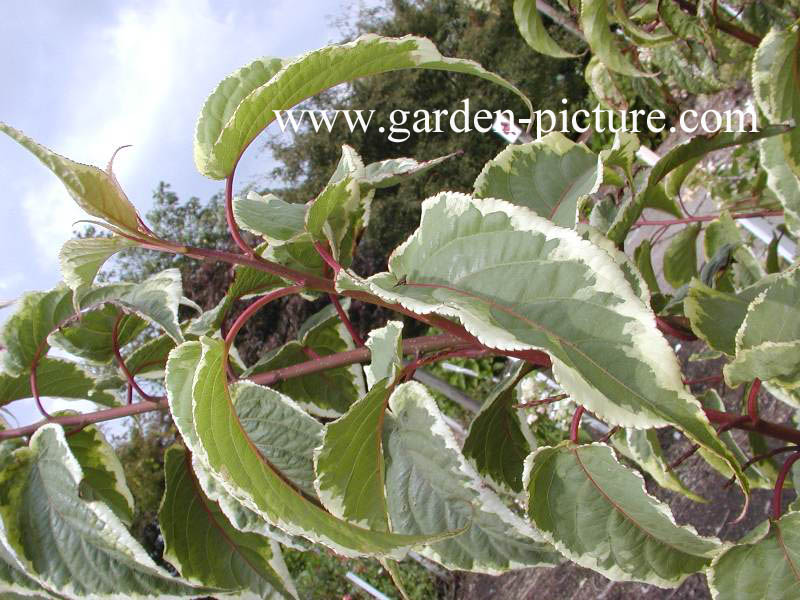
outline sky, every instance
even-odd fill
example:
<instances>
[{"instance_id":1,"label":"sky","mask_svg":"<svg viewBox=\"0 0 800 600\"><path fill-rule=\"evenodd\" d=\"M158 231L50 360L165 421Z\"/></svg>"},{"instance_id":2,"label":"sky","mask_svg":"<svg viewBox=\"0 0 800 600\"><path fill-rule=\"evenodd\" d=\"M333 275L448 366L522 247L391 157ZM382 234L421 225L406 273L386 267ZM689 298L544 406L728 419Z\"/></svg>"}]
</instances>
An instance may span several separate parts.
<instances>
[{"instance_id":1,"label":"sky","mask_svg":"<svg viewBox=\"0 0 800 600\"><path fill-rule=\"evenodd\" d=\"M229 73L260 56L291 57L341 39L341 35L334 22L343 15L354 14L358 4L344 0L159 0L147 1L119 0L114 2L53 0L42 2L3 0L0 19L0 72L0 119L60 154L77 161L104 167L117 147L132 144L115 158L114 170L125 192L143 215L151 204L152 193L159 181L168 181L179 196L207 198L221 189L221 183L204 178L195 170L192 154L193 130L201 107L214 86ZM60 281L57 254L63 242L72 237L73 223L84 217L59 181L46 167L10 138L0 135L0 179L3 183L0 201L0 300L12 300L25 291L49 289ZM237 182L243 185L271 169L271 156L258 152L255 145L248 151L237 171ZM15 413L23 423L35 419L35 415L18 408ZM6 308L0 316L3 322L11 309Z\"/></svg>"}]
</instances>

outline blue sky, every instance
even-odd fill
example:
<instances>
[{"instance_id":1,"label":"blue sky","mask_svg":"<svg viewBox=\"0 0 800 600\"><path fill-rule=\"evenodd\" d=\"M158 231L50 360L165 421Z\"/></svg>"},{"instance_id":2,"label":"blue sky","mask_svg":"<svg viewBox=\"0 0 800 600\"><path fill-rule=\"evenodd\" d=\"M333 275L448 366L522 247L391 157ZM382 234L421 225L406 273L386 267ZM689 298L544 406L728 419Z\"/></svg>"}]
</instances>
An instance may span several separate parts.
<instances>
[{"instance_id":1,"label":"blue sky","mask_svg":"<svg viewBox=\"0 0 800 600\"><path fill-rule=\"evenodd\" d=\"M206 179L195 170L192 157L192 138L196 117L207 95L226 74L262 55L290 57L340 39L332 18L354 13L358 3L341 0L244 0L224 1L197 0L121 1L116 2L51 0L44 2L4 0L0 9L0 71L0 119L61 154L81 162L104 166L117 146L133 144L115 159L115 173L132 201L143 214L151 203L152 191L160 180L169 181L180 196L206 198L220 189L220 183ZM57 259L58 249L72 234L72 222L84 217L58 180L28 152L7 137L0 135L0 178L3 182L0 217L0 300L17 298L24 291L50 288L60 280ZM272 159L253 146L236 172L240 185L269 170Z\"/></svg>"}]
</instances>

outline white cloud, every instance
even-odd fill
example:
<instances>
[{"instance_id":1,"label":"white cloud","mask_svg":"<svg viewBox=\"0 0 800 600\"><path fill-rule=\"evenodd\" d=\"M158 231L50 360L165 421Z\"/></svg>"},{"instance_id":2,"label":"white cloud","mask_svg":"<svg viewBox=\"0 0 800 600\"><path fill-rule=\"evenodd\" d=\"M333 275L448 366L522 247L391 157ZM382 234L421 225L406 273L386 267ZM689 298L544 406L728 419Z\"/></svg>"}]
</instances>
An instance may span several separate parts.
<instances>
[{"instance_id":1,"label":"white cloud","mask_svg":"<svg viewBox=\"0 0 800 600\"><path fill-rule=\"evenodd\" d=\"M62 67L72 70L68 90L54 90L54 102L66 103L68 119L56 125L50 145L59 153L78 161L104 166L116 146L133 144L116 158L114 171L135 205L146 210L150 193L160 179L184 181L196 177L198 186L209 185L192 173L191 140L196 116L204 100L219 79L248 60L264 54L288 55L322 45L329 40L320 38L319 31L330 33L321 23L318 3L282 0L263 7L258 3L246 3L247 8L216 5L208 0L189 2L169 0L150 4L132 3L119 9L110 22L71 39L82 46ZM36 247L36 257L42 268L54 265L59 248L71 235L73 221L84 217L57 180L43 171L41 179L20 186L26 220ZM295 23L314 24L316 28L304 27L299 35ZM287 27L286 14L293 16Z\"/></svg>"}]
</instances>

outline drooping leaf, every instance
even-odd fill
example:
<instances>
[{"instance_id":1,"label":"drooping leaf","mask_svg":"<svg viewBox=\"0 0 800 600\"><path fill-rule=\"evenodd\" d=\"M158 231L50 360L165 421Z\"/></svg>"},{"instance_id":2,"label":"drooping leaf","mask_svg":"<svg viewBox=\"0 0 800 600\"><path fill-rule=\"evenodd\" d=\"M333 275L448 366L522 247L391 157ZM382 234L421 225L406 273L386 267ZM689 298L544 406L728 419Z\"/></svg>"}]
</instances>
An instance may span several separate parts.
<instances>
[{"instance_id":1,"label":"drooping leaf","mask_svg":"<svg viewBox=\"0 0 800 600\"><path fill-rule=\"evenodd\" d=\"M270 406L269 399L264 405L263 414L257 414L256 418L243 420L259 439L259 431L271 433L287 459L294 454L300 461L307 460L311 474L309 486L313 495L313 450L321 436L321 426L313 420L294 410L295 406L288 398L281 396L279 406ZM192 413L192 385L202 354L202 348L200 342L187 342L171 351L166 368L165 388L173 420L187 447L196 448L199 444ZM307 549L296 538L267 523L257 512L248 508L231 495L213 478L207 465L195 453L192 457L193 470L204 493L217 504L233 526L243 532L264 535L297 549ZM263 427L264 415L273 415L277 418L267 427ZM301 451L308 447L307 457L297 454L297 449ZM308 431L316 425L316 430Z\"/></svg>"},{"instance_id":2,"label":"drooping leaf","mask_svg":"<svg viewBox=\"0 0 800 600\"><path fill-rule=\"evenodd\" d=\"M697 267L697 238L701 230L700 223L693 223L682 229L671 241L664 255L664 278L676 289L687 283L698 274Z\"/></svg>"},{"instance_id":3,"label":"drooping leaf","mask_svg":"<svg viewBox=\"0 0 800 600\"><path fill-rule=\"evenodd\" d=\"M83 286L87 286L92 284L98 271L109 257L122 250L135 246L135 243L128 239L117 235L108 237L73 239L66 241L59 252L59 259L62 275L66 284L74 291Z\"/></svg>"},{"instance_id":4,"label":"drooping leaf","mask_svg":"<svg viewBox=\"0 0 800 600\"><path fill-rule=\"evenodd\" d=\"M167 598L196 597L213 591L192 587L182 580L174 578L154 564L146 552L130 535L122 522L103 502L83 500L79 489L85 473L70 450L63 431L58 425L49 424L41 427L33 434L29 446L15 451L13 462L0 473L0 515L3 525L4 542L29 575L45 586L69 598Z\"/></svg>"},{"instance_id":5,"label":"drooping leaf","mask_svg":"<svg viewBox=\"0 0 800 600\"><path fill-rule=\"evenodd\" d=\"M520 145L510 145L485 165L474 184L475 196L481 198L497 198L528 208L537 214L565 227L574 227L577 219L577 205L581 198L596 191L602 182L602 165L595 154L582 144L575 144L560 133L554 132L528 144Z\"/></svg>"},{"instance_id":6,"label":"drooping leaf","mask_svg":"<svg viewBox=\"0 0 800 600\"><path fill-rule=\"evenodd\" d=\"M800 305L800 269L795 268L779 275L769 287L755 298L748 307L746 316L736 335L736 358L724 367L724 374L727 384L733 387L756 378L791 388L797 387L800 374L800 315L797 310Z\"/></svg>"},{"instance_id":7,"label":"drooping leaf","mask_svg":"<svg viewBox=\"0 0 800 600\"><path fill-rule=\"evenodd\" d=\"M761 41L752 61L752 85L756 102L769 120L774 123L798 122L800 118L800 57L798 51L800 44L800 33L794 28L783 30L773 28ZM780 138L784 151L784 160L796 176L800 176L800 128L795 127Z\"/></svg>"},{"instance_id":8,"label":"drooping leaf","mask_svg":"<svg viewBox=\"0 0 800 600\"><path fill-rule=\"evenodd\" d=\"M313 450L321 444L323 437L323 429L319 422L311 417L289 398L269 388L244 381L231 385L230 392L232 401L238 418L245 433L258 451L263 456L309 497L316 496Z\"/></svg>"},{"instance_id":9,"label":"drooping leaf","mask_svg":"<svg viewBox=\"0 0 800 600\"><path fill-rule=\"evenodd\" d=\"M372 385L369 393L351 406L346 414L325 426L321 445L315 453L316 488L323 505L334 515L360 526L377 531L389 531L388 515L384 490L384 456L382 442L384 416L391 388L391 380L383 378Z\"/></svg>"},{"instance_id":10,"label":"drooping leaf","mask_svg":"<svg viewBox=\"0 0 800 600\"><path fill-rule=\"evenodd\" d=\"M515 0L513 6L514 18L520 33L530 47L542 54L556 58L573 58L577 55L564 50L552 39L543 23L538 11L534 0Z\"/></svg>"},{"instance_id":11,"label":"drooping leaf","mask_svg":"<svg viewBox=\"0 0 800 600\"><path fill-rule=\"evenodd\" d=\"M605 65L611 70L620 74L635 77L650 76L652 75L635 67L631 61L620 50L617 42L622 40L613 35L609 27L608 12L608 4L606 0L582 0L580 12L580 24L592 53Z\"/></svg>"},{"instance_id":12,"label":"drooping leaf","mask_svg":"<svg viewBox=\"0 0 800 600\"><path fill-rule=\"evenodd\" d=\"M506 507L497 495L489 489L465 459L434 400L423 386L414 381L399 385L391 396L384 447L386 455L386 487L391 523L394 530L411 534L430 533L444 529L468 528L462 535L426 546L420 553L448 568L489 573L498 573L514 568L555 564L560 560L549 545L542 542L539 534L523 520Z\"/></svg>"},{"instance_id":13,"label":"drooping leaf","mask_svg":"<svg viewBox=\"0 0 800 600\"><path fill-rule=\"evenodd\" d=\"M399 321L389 321L384 327L375 329L371 331L365 344L370 349L370 364L363 366L368 389L372 388L378 381L386 378L391 382L395 381L403 367L402 360L402 336L403 324Z\"/></svg>"},{"instance_id":14,"label":"drooping leaf","mask_svg":"<svg viewBox=\"0 0 800 600\"><path fill-rule=\"evenodd\" d=\"M522 476L524 460L536 445L528 426L518 409L513 406L516 398L515 387L524 375L530 370L530 366L521 360L492 390L484 402L480 411L471 424L462 449L464 456L474 464L478 472L501 488L517 492L522 492Z\"/></svg>"},{"instance_id":15,"label":"drooping leaf","mask_svg":"<svg viewBox=\"0 0 800 600\"><path fill-rule=\"evenodd\" d=\"M357 78L402 69L420 68L470 74L498 84L518 95L532 112L530 101L515 87L500 77L485 70L473 61L443 57L429 40L417 37L387 38L368 33L347 44L334 45L310 52L286 64L268 80L235 99L235 109L224 112L226 119L220 127L218 118L212 126L207 125L205 111L201 116L195 138L195 163L202 174L215 179L225 178L231 173L241 153L254 138L277 117L275 113L289 109L306 99L326 89Z\"/></svg>"},{"instance_id":16,"label":"drooping leaf","mask_svg":"<svg viewBox=\"0 0 800 600\"><path fill-rule=\"evenodd\" d=\"M794 228L793 233L798 234L797 226L800 222L800 177L787 165L786 149L780 137L762 139L759 144L760 152L760 163L767 174L767 185L774 193L783 208L787 227Z\"/></svg>"},{"instance_id":17,"label":"drooping leaf","mask_svg":"<svg viewBox=\"0 0 800 600\"><path fill-rule=\"evenodd\" d=\"M526 462L525 485L529 494L528 515L541 532L567 557L582 566L590 568L616 581L626 580L641 581L665 587L676 587L688 576L705 568L720 548L720 541L701 537L690 527L676 525L667 507L646 493L642 477L618 463L609 446L601 444L577 445L565 441L558 446L541 448L530 455Z\"/></svg>"},{"instance_id":18,"label":"drooping leaf","mask_svg":"<svg viewBox=\"0 0 800 600\"><path fill-rule=\"evenodd\" d=\"M191 463L187 452L178 445L167 449L164 459L166 487L158 515L165 546L164 557L176 567L184 578L197 584L221 589L241 592L237 597L245 600L297 597L287 573L280 573L273 565L277 558L277 566L282 565L279 548L263 537L252 533L243 533L233 527L217 505L204 494L191 469Z\"/></svg>"},{"instance_id":19,"label":"drooping leaf","mask_svg":"<svg viewBox=\"0 0 800 600\"><path fill-rule=\"evenodd\" d=\"M611 442L620 454L636 463L662 487L680 493L697 502L708 502L688 488L669 466L663 454L663 450L659 441L657 431L653 429L643 430L627 429L612 436Z\"/></svg>"},{"instance_id":20,"label":"drooping leaf","mask_svg":"<svg viewBox=\"0 0 800 600\"><path fill-rule=\"evenodd\" d=\"M442 530L430 535L404 535L364 529L346 522L330 514L298 492L258 450L249 439L236 414L228 388L223 364L224 342L202 337L203 354L194 379L193 392L193 416L198 445L190 448L209 468L211 474L230 494L274 525L288 532L328 546L346 556L364 555L402 557L409 548L431 540L456 535L461 531Z\"/></svg>"},{"instance_id":21,"label":"drooping leaf","mask_svg":"<svg viewBox=\"0 0 800 600\"><path fill-rule=\"evenodd\" d=\"M789 512L779 519L764 522L750 535L746 542L732 546L715 559L708 573L709 586L715 599L736 600L749 600L757 598L768 598L772 600L789 600L796 597L800 579L800 512Z\"/></svg>"},{"instance_id":22,"label":"drooping leaf","mask_svg":"<svg viewBox=\"0 0 800 600\"><path fill-rule=\"evenodd\" d=\"M684 390L676 357L656 328L653 315L632 289L623 272L608 253L581 239L574 231L558 227L522 208L494 199L476 200L462 194L444 193L424 201L421 226L389 259L390 271L363 280L342 269L337 282L339 290L364 289L390 302L397 302L420 314L435 313L458 320L486 346L507 350L542 349L551 355L555 377L562 387L605 421L625 426L658 427L671 424L733 463L733 458L719 441L695 399Z\"/></svg>"},{"instance_id":23,"label":"drooping leaf","mask_svg":"<svg viewBox=\"0 0 800 600\"><path fill-rule=\"evenodd\" d=\"M115 177L108 171L104 171L96 167L75 162L57 154L37 143L20 131L0 122L0 131L6 134L32 153L61 180L76 203L88 214L104 220L124 230L138 234L139 225L137 212L117 183Z\"/></svg>"},{"instance_id":24,"label":"drooping leaf","mask_svg":"<svg viewBox=\"0 0 800 600\"><path fill-rule=\"evenodd\" d=\"M126 481L122 466L113 449L100 430L95 426L91 426L72 433L66 438L71 452L80 465L83 475L79 488L80 497L88 501L97 500L105 503L124 524L130 525L134 515L134 501Z\"/></svg>"},{"instance_id":25,"label":"drooping leaf","mask_svg":"<svg viewBox=\"0 0 800 600\"><path fill-rule=\"evenodd\" d=\"M118 402L113 395L102 391L97 388L97 381L77 364L67 360L48 357L44 357L38 363L36 373L37 389L41 398L47 397L88 400L109 407L116 406ZM30 368L17 375L6 373L0 373L0 407L16 400L33 397L30 382Z\"/></svg>"}]
</instances>

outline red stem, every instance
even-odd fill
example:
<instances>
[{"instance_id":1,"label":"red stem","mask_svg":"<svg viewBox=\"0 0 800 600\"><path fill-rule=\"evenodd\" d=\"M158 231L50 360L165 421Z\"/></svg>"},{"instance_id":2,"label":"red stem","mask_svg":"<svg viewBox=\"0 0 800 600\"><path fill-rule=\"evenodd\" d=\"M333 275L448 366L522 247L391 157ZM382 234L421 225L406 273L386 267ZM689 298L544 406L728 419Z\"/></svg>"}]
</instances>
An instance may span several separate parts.
<instances>
[{"instance_id":1,"label":"red stem","mask_svg":"<svg viewBox=\"0 0 800 600\"><path fill-rule=\"evenodd\" d=\"M365 345L363 340L356 329L341 305L336 294L330 293L329 297L336 310L339 317L347 329L353 341L357 347L361 347Z\"/></svg>"},{"instance_id":2,"label":"red stem","mask_svg":"<svg viewBox=\"0 0 800 600\"><path fill-rule=\"evenodd\" d=\"M679 328L673 325L664 318L662 317L656 317L656 324L658 329L664 333L685 341L696 341L697 337L692 333Z\"/></svg>"},{"instance_id":3,"label":"red stem","mask_svg":"<svg viewBox=\"0 0 800 600\"><path fill-rule=\"evenodd\" d=\"M334 278L337 276L342 267L333 257L326 247L320 242L314 241L313 244L314 248L326 264L332 269L334 274Z\"/></svg>"},{"instance_id":4,"label":"red stem","mask_svg":"<svg viewBox=\"0 0 800 600\"><path fill-rule=\"evenodd\" d=\"M399 378L402 381L406 381L412 378L415 371L420 368L428 364L451 358L479 358L493 354L493 351L485 348L468 348L470 347L457 350L442 351L425 357L418 357L405 366Z\"/></svg>"},{"instance_id":5,"label":"red stem","mask_svg":"<svg viewBox=\"0 0 800 600\"><path fill-rule=\"evenodd\" d=\"M752 457L742 465L742 472L756 463L773 457L779 454L791 451L800 451L800 446L793 446L785 446L774 449L769 452ZM724 488L730 487L735 481L735 477L731 477L724 486Z\"/></svg>"},{"instance_id":6,"label":"red stem","mask_svg":"<svg viewBox=\"0 0 800 600\"><path fill-rule=\"evenodd\" d=\"M760 433L764 435L796 444L800 444L800 431L779 424L773 423L760 419L755 424L749 419L741 420L742 415L708 409L704 409L705 414L712 423L725 425L733 421L738 422L733 426L736 428Z\"/></svg>"},{"instance_id":7,"label":"red stem","mask_svg":"<svg viewBox=\"0 0 800 600\"><path fill-rule=\"evenodd\" d=\"M759 378L755 378L751 385L747 400L747 413L752 421L754 424L759 420L758 399L758 395L761 385L761 381Z\"/></svg>"},{"instance_id":8,"label":"red stem","mask_svg":"<svg viewBox=\"0 0 800 600\"><path fill-rule=\"evenodd\" d=\"M233 324L225 337L226 352L231 347L237 334L245 324L260 308L273 301L282 297L300 292L304 289L304 285L299 284L276 290L260 297L246 308L239 316Z\"/></svg>"},{"instance_id":9,"label":"red stem","mask_svg":"<svg viewBox=\"0 0 800 600\"><path fill-rule=\"evenodd\" d=\"M574 413L571 424L569 434L570 440L574 443L578 443L578 437L580 422L585 409L582 405L578 405Z\"/></svg>"},{"instance_id":10,"label":"red stem","mask_svg":"<svg viewBox=\"0 0 800 600\"><path fill-rule=\"evenodd\" d=\"M699 215L697 216L690 216L676 219L660 220L640 220L634 223L633 227L648 226L668 226L684 224L695 222L699 222L712 221L718 219L720 215ZM738 219L773 216L783 216L783 210L761 210L750 212L730 215L734 219Z\"/></svg>"},{"instance_id":11,"label":"red stem","mask_svg":"<svg viewBox=\"0 0 800 600\"><path fill-rule=\"evenodd\" d=\"M781 501L784 483L787 476L792 466L800 457L800 452L796 452L787 458L782 467L778 475L773 493L772 504L772 518L776 520L780 518L782 510Z\"/></svg>"},{"instance_id":12,"label":"red stem","mask_svg":"<svg viewBox=\"0 0 800 600\"><path fill-rule=\"evenodd\" d=\"M120 311L112 329L112 346L113 352L120 368L123 372L128 382L130 388L134 388L140 397L146 400L153 400L152 396L144 392L135 380L134 376L130 371L126 365L124 359L120 353L118 331L120 323L125 314L123 311ZM132 394L128 393L128 403L132 403Z\"/></svg>"},{"instance_id":13,"label":"red stem","mask_svg":"<svg viewBox=\"0 0 800 600\"><path fill-rule=\"evenodd\" d=\"M568 398L570 394L561 394L543 399L518 404L512 406L515 408L528 408L535 407L552 403Z\"/></svg>"},{"instance_id":14,"label":"red stem","mask_svg":"<svg viewBox=\"0 0 800 600\"><path fill-rule=\"evenodd\" d=\"M252 258L256 258L256 253L246 242L241 235L238 226L235 221L232 204L233 200L233 184L236 165L235 165L226 179L225 194L225 211L228 228L232 237L239 248L248 256Z\"/></svg>"}]
</instances>

